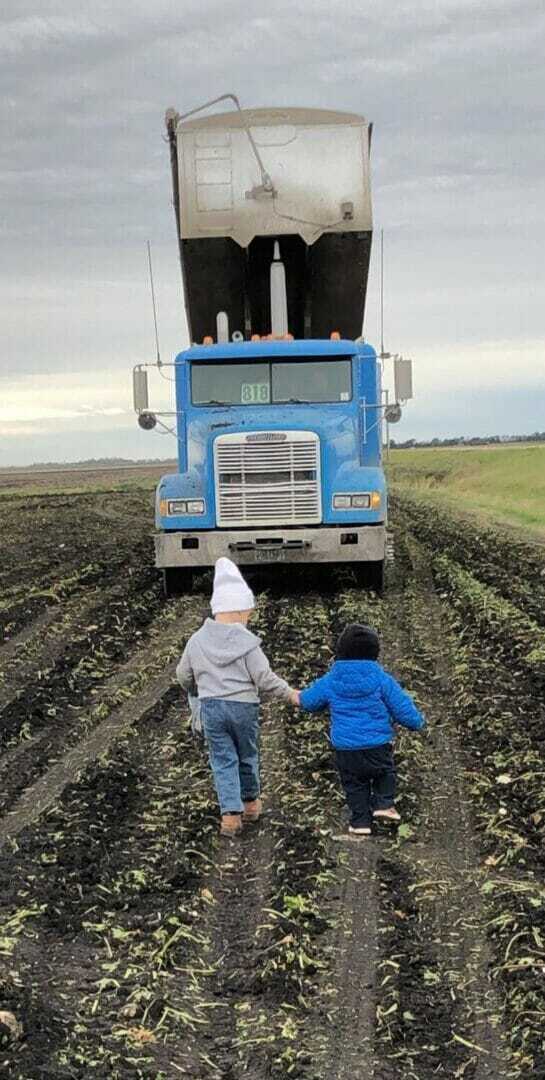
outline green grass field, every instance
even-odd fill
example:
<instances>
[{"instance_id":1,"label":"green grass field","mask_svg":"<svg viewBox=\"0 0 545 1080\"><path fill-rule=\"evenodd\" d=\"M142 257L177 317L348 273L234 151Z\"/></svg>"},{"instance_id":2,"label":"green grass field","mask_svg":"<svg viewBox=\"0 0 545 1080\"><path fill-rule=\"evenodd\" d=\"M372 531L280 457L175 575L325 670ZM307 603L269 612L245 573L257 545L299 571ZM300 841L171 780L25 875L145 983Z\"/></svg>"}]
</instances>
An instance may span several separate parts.
<instances>
[{"instance_id":1,"label":"green grass field","mask_svg":"<svg viewBox=\"0 0 545 1080\"><path fill-rule=\"evenodd\" d=\"M391 491L409 494L445 504L459 512L476 514L482 519L512 526L524 527L545 538L545 444L504 445L473 448L441 448L392 450L388 471Z\"/></svg>"}]
</instances>

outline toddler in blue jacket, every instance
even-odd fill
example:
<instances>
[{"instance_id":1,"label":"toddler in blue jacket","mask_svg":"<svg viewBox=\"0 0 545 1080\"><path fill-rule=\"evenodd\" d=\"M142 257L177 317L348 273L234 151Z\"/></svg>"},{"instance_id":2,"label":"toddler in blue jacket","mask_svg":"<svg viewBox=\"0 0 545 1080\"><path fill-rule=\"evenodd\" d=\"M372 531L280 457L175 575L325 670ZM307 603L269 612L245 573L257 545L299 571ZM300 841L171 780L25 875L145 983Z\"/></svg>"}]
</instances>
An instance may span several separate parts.
<instances>
[{"instance_id":1,"label":"toddler in blue jacket","mask_svg":"<svg viewBox=\"0 0 545 1080\"><path fill-rule=\"evenodd\" d=\"M349 832L363 837L371 836L372 818L384 818L397 822L401 819L394 805L396 777L393 753L394 723L416 730L423 728L424 720L411 698L377 661L380 648L378 634L368 626L353 623L345 628L338 640L336 648L336 660L329 672L300 693L300 706L309 711L330 710L330 739L335 752L338 770L351 815Z\"/></svg>"}]
</instances>

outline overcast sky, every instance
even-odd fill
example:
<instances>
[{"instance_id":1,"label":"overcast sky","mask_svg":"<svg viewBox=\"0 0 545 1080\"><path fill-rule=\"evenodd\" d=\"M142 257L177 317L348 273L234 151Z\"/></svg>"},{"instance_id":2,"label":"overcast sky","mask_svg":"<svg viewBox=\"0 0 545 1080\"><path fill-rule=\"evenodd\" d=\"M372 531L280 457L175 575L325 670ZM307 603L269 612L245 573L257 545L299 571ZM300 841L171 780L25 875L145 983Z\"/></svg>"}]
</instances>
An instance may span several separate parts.
<instances>
[{"instance_id":1,"label":"overcast sky","mask_svg":"<svg viewBox=\"0 0 545 1080\"><path fill-rule=\"evenodd\" d=\"M230 1L128 3L4 0L0 42L1 290L0 465L104 456L159 457L175 455L174 439L138 430L131 408L130 370L135 362L155 359L145 243L152 242L163 360L169 359L187 343L163 120L168 105L186 111L225 91L237 92L244 106L304 105L360 112L373 122L372 168L375 239L365 330L366 338L378 344L378 233L385 229L385 345L415 359L415 397L394 437L525 432L545 428L545 206L544 189L545 7L542 0L449 0L397 2L320 0Z\"/></svg>"}]
</instances>

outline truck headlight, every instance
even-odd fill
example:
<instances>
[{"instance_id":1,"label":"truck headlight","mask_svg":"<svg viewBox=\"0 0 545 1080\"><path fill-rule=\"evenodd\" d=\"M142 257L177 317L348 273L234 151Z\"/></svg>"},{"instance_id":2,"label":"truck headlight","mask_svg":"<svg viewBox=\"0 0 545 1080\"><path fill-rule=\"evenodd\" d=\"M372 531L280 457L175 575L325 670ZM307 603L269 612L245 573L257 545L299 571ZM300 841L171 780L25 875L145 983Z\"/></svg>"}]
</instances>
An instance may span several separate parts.
<instances>
[{"instance_id":1,"label":"truck headlight","mask_svg":"<svg viewBox=\"0 0 545 1080\"><path fill-rule=\"evenodd\" d=\"M185 515L197 515L204 514L205 510L205 502L203 499L189 500L176 500L167 500L166 514L170 516ZM164 516L164 508L165 500L161 500L161 512Z\"/></svg>"},{"instance_id":2,"label":"truck headlight","mask_svg":"<svg viewBox=\"0 0 545 1080\"><path fill-rule=\"evenodd\" d=\"M177 515L187 513L187 502L184 500L168 500L167 505L167 515Z\"/></svg>"},{"instance_id":3,"label":"truck headlight","mask_svg":"<svg viewBox=\"0 0 545 1080\"><path fill-rule=\"evenodd\" d=\"M333 499L333 508L338 510L359 509L378 509L381 505L381 494L378 490L374 492L347 494L334 494Z\"/></svg>"}]
</instances>

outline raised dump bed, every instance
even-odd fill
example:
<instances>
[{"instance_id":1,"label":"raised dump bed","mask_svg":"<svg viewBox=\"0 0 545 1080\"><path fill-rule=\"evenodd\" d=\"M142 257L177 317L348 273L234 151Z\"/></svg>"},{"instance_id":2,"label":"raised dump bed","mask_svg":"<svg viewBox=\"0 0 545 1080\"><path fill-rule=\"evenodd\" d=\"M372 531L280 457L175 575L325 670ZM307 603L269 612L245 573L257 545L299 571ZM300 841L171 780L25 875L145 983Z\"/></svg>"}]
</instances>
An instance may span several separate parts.
<instances>
[{"instance_id":1,"label":"raised dump bed","mask_svg":"<svg viewBox=\"0 0 545 1080\"><path fill-rule=\"evenodd\" d=\"M174 196L190 340L200 342L208 335L216 337L216 316L221 310L227 314L230 334L237 331L246 339L271 332L270 273L275 241L279 241L281 261L285 265L289 332L296 338L328 338L334 328L343 338L356 339L362 332L372 233L369 163L371 125L360 115L326 110L294 108L237 111L183 120L173 108L167 111L166 120L171 149Z\"/></svg>"}]
</instances>

